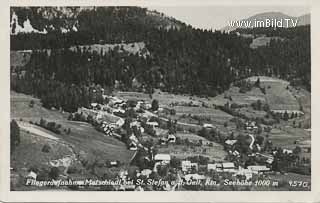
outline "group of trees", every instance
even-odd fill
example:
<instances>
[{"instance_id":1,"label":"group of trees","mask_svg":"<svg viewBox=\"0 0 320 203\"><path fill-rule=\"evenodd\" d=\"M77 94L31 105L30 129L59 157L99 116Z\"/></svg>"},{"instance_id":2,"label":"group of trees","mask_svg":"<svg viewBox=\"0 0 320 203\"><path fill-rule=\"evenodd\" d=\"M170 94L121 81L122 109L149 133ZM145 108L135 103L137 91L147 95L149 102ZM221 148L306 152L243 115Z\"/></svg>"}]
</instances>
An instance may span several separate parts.
<instances>
[{"instance_id":1,"label":"group of trees","mask_svg":"<svg viewBox=\"0 0 320 203\"><path fill-rule=\"evenodd\" d=\"M10 124L10 152L12 153L20 143L20 129L16 121L14 120L12 120Z\"/></svg>"},{"instance_id":2,"label":"group of trees","mask_svg":"<svg viewBox=\"0 0 320 203\"><path fill-rule=\"evenodd\" d=\"M61 125L56 123L52 121L53 122L47 122L45 119L41 118L39 123L36 125L40 125L39 126L44 128L57 134L60 134L61 132ZM68 129L69 134L70 133L70 129Z\"/></svg>"}]
</instances>

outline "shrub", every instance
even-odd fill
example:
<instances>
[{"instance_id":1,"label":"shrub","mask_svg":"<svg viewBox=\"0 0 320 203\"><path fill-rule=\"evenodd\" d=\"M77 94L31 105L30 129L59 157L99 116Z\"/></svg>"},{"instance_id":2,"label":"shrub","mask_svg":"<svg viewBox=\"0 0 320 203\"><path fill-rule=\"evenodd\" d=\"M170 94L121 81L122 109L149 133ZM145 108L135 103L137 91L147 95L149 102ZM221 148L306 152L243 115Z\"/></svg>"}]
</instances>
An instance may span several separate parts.
<instances>
[{"instance_id":1,"label":"shrub","mask_svg":"<svg viewBox=\"0 0 320 203\"><path fill-rule=\"evenodd\" d=\"M51 168L51 169L49 173L49 178L52 179L56 180L59 176L60 170L59 172L59 168L55 167Z\"/></svg>"},{"instance_id":2,"label":"shrub","mask_svg":"<svg viewBox=\"0 0 320 203\"><path fill-rule=\"evenodd\" d=\"M48 144L45 144L42 149L41 151L46 153L50 152L51 148Z\"/></svg>"}]
</instances>

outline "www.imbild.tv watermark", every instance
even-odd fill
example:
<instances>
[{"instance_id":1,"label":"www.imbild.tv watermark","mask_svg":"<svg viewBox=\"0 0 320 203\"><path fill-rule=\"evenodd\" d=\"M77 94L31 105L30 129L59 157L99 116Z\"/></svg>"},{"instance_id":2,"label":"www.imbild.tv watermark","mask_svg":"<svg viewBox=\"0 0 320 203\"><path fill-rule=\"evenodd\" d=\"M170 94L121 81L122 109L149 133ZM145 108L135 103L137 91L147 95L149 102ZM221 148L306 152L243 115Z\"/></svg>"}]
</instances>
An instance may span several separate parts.
<instances>
[{"instance_id":1,"label":"www.imbild.tv watermark","mask_svg":"<svg viewBox=\"0 0 320 203\"><path fill-rule=\"evenodd\" d=\"M228 21L228 26L231 28L235 27L238 28L252 28L267 27L271 27L278 28L276 27L283 28L296 27L298 23L298 19L286 18L282 19L270 19L260 20L256 19L250 20L232 20Z\"/></svg>"}]
</instances>

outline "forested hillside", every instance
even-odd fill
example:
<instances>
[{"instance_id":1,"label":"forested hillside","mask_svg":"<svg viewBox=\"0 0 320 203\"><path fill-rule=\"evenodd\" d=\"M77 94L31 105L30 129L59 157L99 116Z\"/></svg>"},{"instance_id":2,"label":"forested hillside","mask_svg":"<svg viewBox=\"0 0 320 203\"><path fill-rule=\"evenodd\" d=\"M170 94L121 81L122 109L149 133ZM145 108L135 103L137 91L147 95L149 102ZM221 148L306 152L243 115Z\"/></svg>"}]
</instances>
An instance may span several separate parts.
<instances>
[{"instance_id":1,"label":"forested hillside","mask_svg":"<svg viewBox=\"0 0 320 203\"><path fill-rule=\"evenodd\" d=\"M280 36L286 40L271 40L269 45L252 50L249 46L253 39L241 37L235 33L222 33L218 31L196 29L172 18L166 17L161 14L153 15L146 8L131 7L105 7L101 8L59 10L63 15L49 10L45 13L36 8L11 8L11 16L17 15L21 27L25 20L29 19L32 27L40 31L46 29L47 34L35 33L16 33L11 35L11 50L22 50L29 49L34 50L29 63L21 69L12 69L11 88L16 91L34 95L40 98L46 107L62 108L68 111L74 111L81 106L86 106L91 102L99 97L93 97L89 89L98 85L107 89L136 90L150 92L155 88L174 93L184 93L214 96L229 88L230 84L235 81L253 75L260 75L273 76L289 80L295 84L304 86L310 90L310 26L263 31L265 35ZM150 54L143 56L127 52L120 46L107 52L92 51L88 48L67 49L71 46L102 44L132 43L135 42L144 42ZM11 29L17 25L13 23ZM255 31L260 34L262 30Z\"/></svg>"}]
</instances>

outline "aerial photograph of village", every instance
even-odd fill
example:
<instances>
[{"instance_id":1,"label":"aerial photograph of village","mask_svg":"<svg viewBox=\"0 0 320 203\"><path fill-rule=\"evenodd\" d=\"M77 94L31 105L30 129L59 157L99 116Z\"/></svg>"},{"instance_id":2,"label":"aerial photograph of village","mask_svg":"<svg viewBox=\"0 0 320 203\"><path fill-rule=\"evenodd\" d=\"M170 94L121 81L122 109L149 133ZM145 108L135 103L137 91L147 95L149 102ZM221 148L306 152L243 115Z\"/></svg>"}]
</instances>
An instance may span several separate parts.
<instances>
[{"instance_id":1,"label":"aerial photograph of village","mask_svg":"<svg viewBox=\"0 0 320 203\"><path fill-rule=\"evenodd\" d=\"M10 22L10 190L15 191L311 191L311 77L310 10L301 8L247 11L245 7L234 12L231 6L229 13L220 7L192 8L137 7L133 6L75 7L10 7ZM240 14L233 22L223 21L215 27L208 25L220 19L222 15ZM211 15L209 22L198 21L206 15Z\"/></svg>"}]
</instances>

